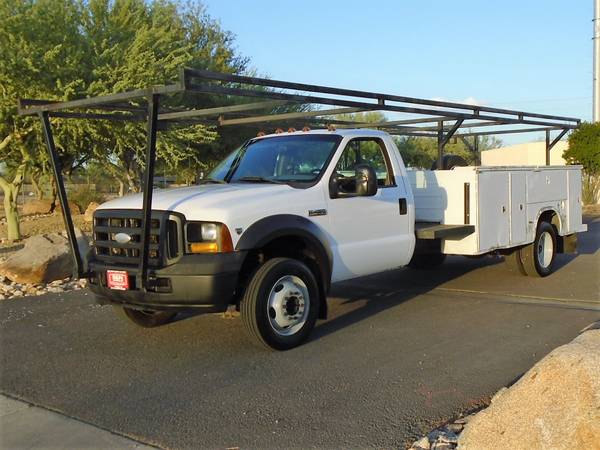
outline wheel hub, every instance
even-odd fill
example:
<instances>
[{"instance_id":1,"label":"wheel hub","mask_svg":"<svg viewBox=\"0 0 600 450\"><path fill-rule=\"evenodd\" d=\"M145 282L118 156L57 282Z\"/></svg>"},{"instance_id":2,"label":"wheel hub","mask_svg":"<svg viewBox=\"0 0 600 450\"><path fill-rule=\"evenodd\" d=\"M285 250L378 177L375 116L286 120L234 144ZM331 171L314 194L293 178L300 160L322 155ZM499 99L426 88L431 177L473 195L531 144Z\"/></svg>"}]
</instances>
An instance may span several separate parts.
<instances>
[{"instance_id":1,"label":"wheel hub","mask_svg":"<svg viewBox=\"0 0 600 450\"><path fill-rule=\"evenodd\" d=\"M549 267L552 261L553 251L553 243L552 236L545 230L540 236L537 245L537 258L538 262L541 267L545 268Z\"/></svg>"},{"instance_id":2,"label":"wheel hub","mask_svg":"<svg viewBox=\"0 0 600 450\"><path fill-rule=\"evenodd\" d=\"M309 309L309 297L308 290L304 282L298 276L287 275L279 279L274 285L269 295L268 308L268 315L270 323L274 331L282 335L291 335L300 330L306 321Z\"/></svg>"}]
</instances>

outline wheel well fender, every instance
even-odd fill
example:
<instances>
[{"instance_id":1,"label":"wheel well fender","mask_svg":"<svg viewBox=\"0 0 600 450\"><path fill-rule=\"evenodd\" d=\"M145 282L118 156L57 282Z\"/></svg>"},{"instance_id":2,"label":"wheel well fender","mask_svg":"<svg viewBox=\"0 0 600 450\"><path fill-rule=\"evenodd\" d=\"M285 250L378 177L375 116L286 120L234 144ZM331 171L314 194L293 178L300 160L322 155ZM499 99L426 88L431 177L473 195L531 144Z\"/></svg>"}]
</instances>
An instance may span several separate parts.
<instances>
[{"instance_id":1,"label":"wheel well fender","mask_svg":"<svg viewBox=\"0 0 600 450\"><path fill-rule=\"evenodd\" d=\"M240 238L236 246L236 250L248 251L241 273L247 275L267 258L278 256L299 258L307 264L317 279L320 291L320 318L326 318L327 312L327 294L330 287L333 262L333 256L325 233L313 222L301 216L291 215L274 215L259 220L246 229ZM245 276L241 276L242 282Z\"/></svg>"},{"instance_id":2,"label":"wheel well fender","mask_svg":"<svg viewBox=\"0 0 600 450\"><path fill-rule=\"evenodd\" d=\"M542 221L550 223L554 228L556 233L557 249L557 253L564 253L564 240L562 234L562 218L558 212L551 207L546 207L539 210L536 222L536 229Z\"/></svg>"}]
</instances>

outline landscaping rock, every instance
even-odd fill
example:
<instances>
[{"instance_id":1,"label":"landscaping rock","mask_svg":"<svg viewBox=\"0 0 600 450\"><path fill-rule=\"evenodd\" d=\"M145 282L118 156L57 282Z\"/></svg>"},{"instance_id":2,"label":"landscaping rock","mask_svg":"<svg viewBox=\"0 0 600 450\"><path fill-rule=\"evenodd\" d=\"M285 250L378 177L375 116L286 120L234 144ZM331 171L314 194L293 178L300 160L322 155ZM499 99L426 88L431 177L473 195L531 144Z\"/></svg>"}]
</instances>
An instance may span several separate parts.
<instances>
[{"instance_id":1,"label":"landscaping rock","mask_svg":"<svg viewBox=\"0 0 600 450\"><path fill-rule=\"evenodd\" d=\"M93 220L93 215L96 209L100 206L99 204L95 202L91 202L87 207L84 214L84 220L87 222L92 222Z\"/></svg>"},{"instance_id":2,"label":"landscaping rock","mask_svg":"<svg viewBox=\"0 0 600 450\"><path fill-rule=\"evenodd\" d=\"M456 422L447 425L447 429L452 432L456 434L460 433L463 429L464 427L463 423Z\"/></svg>"},{"instance_id":3,"label":"landscaping rock","mask_svg":"<svg viewBox=\"0 0 600 450\"><path fill-rule=\"evenodd\" d=\"M431 446L431 450L452 450L456 447L454 445L449 443L443 442L438 441Z\"/></svg>"},{"instance_id":4,"label":"landscaping rock","mask_svg":"<svg viewBox=\"0 0 600 450\"><path fill-rule=\"evenodd\" d=\"M460 436L457 447L465 450L476 449L480 450L506 448L518 449L525 448L550 448L554 449L599 448L600 430L600 330L591 330L585 332L568 344L554 350L531 369L513 386L497 394L488 408L480 412L468 422Z\"/></svg>"},{"instance_id":5,"label":"landscaping rock","mask_svg":"<svg viewBox=\"0 0 600 450\"><path fill-rule=\"evenodd\" d=\"M87 279L73 280L66 278L62 280L56 280L51 283L45 284L19 284L0 277L0 300L14 299L14 298L30 296L37 296L50 293L61 293L74 290L84 289L87 285Z\"/></svg>"},{"instance_id":6,"label":"landscaping rock","mask_svg":"<svg viewBox=\"0 0 600 450\"><path fill-rule=\"evenodd\" d=\"M36 200L31 200L26 202L23 206L22 211L22 215L46 214L50 212L52 208L53 204L50 200L40 200L34 199Z\"/></svg>"},{"instance_id":7,"label":"landscaping rock","mask_svg":"<svg viewBox=\"0 0 600 450\"><path fill-rule=\"evenodd\" d=\"M411 449L416 450L430 450L431 446L428 438L426 437L422 437L421 439L417 441L412 445Z\"/></svg>"},{"instance_id":8,"label":"landscaping rock","mask_svg":"<svg viewBox=\"0 0 600 450\"><path fill-rule=\"evenodd\" d=\"M456 445L458 441L458 437L457 434L452 431L448 430L447 432L442 435L438 437L437 442Z\"/></svg>"},{"instance_id":9,"label":"landscaping rock","mask_svg":"<svg viewBox=\"0 0 600 450\"><path fill-rule=\"evenodd\" d=\"M73 263L67 236L55 233L32 236L24 242L24 247L13 254L0 264L0 276L18 283L38 284L47 283L66 278L72 273ZM76 234L78 238L78 244L81 254L85 255L89 248L89 241L80 230L76 229Z\"/></svg>"}]
</instances>

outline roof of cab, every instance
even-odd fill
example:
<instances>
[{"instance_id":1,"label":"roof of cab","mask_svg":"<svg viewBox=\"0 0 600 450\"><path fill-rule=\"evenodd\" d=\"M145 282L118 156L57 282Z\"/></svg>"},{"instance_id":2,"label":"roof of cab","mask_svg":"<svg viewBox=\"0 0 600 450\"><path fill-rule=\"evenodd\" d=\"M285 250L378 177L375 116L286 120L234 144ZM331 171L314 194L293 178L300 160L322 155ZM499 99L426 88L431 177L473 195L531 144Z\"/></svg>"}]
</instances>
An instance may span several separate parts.
<instances>
[{"instance_id":1,"label":"roof of cab","mask_svg":"<svg viewBox=\"0 0 600 450\"><path fill-rule=\"evenodd\" d=\"M357 129L336 129L331 131L327 129L316 129L308 131L297 131L287 132L285 131L278 133L267 134L254 139L260 139L276 137L298 135L331 134L346 137L384 137L389 135L386 132L378 130L363 128L359 128Z\"/></svg>"}]
</instances>

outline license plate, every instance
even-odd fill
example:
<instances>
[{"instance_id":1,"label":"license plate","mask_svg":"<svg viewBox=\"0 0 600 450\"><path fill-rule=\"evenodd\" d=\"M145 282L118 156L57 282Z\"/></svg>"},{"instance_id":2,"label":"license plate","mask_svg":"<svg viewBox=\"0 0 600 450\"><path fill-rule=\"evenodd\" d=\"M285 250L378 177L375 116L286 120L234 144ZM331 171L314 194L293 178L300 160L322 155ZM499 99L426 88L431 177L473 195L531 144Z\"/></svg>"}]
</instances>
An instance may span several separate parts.
<instances>
[{"instance_id":1,"label":"license plate","mask_svg":"<svg viewBox=\"0 0 600 450\"><path fill-rule=\"evenodd\" d=\"M122 271L108 270L107 273L107 285L110 289L119 290L129 290L129 280L128 275L126 271Z\"/></svg>"}]
</instances>

